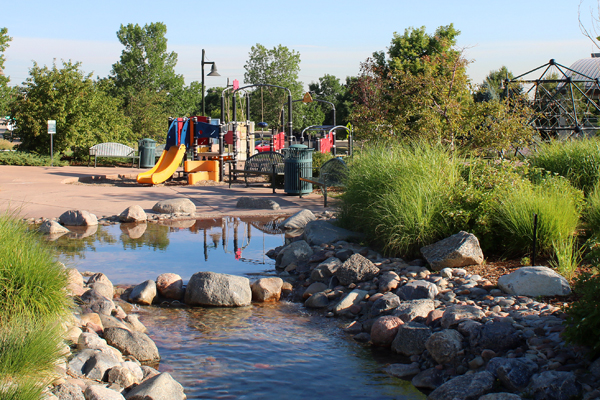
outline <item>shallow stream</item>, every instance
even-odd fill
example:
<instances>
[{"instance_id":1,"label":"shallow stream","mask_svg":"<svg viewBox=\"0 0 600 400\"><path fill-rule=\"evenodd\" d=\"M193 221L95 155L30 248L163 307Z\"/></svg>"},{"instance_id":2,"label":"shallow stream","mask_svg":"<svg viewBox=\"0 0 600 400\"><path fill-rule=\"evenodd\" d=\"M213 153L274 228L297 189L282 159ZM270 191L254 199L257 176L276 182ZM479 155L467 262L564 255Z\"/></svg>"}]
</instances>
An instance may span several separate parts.
<instances>
[{"instance_id":1,"label":"shallow stream","mask_svg":"<svg viewBox=\"0 0 600 400\"><path fill-rule=\"evenodd\" d=\"M336 321L306 310L301 304L284 301L276 304L256 304L241 308L197 308L187 309L152 307L141 307L138 312L140 319L147 327L161 354L160 371L167 371L184 386L188 399L257 399L270 398L305 399L310 397L332 399L425 399L423 395L408 382L391 377L382 371L386 363L398 362L387 352L356 343L340 329ZM81 271L103 272L116 284L137 284L166 272L178 273L186 283L194 272L209 271L246 276L252 279L275 274L274 262L264 255L266 251L285 243L285 237L277 228L277 222L270 219L226 217L212 220L181 221L169 226L152 224L140 226L125 224L89 228L54 240L62 262Z\"/></svg>"}]
</instances>

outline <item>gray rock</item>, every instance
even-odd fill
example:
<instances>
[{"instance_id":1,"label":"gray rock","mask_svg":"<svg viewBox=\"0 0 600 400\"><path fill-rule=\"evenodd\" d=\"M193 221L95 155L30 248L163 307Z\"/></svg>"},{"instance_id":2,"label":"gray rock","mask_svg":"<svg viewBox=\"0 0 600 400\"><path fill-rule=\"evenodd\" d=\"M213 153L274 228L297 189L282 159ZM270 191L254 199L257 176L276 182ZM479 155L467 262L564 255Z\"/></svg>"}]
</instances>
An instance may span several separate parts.
<instances>
[{"instance_id":1,"label":"gray rock","mask_svg":"<svg viewBox=\"0 0 600 400\"><path fill-rule=\"evenodd\" d=\"M434 271L439 271L445 268L453 268L482 263L484 258L477 238L473 235L462 230L461 232L428 246L421 248L421 252Z\"/></svg>"},{"instance_id":2,"label":"gray rock","mask_svg":"<svg viewBox=\"0 0 600 400\"><path fill-rule=\"evenodd\" d=\"M516 394L503 392L500 393L490 393L480 397L479 400L520 400L523 398L522 397Z\"/></svg>"},{"instance_id":3,"label":"gray rock","mask_svg":"<svg viewBox=\"0 0 600 400\"><path fill-rule=\"evenodd\" d=\"M263 278L259 279L251 284L252 297L253 301L258 302L262 302L279 301L281 295L281 291L283 284L283 280L278 277L272 277L268 278Z\"/></svg>"},{"instance_id":4,"label":"gray rock","mask_svg":"<svg viewBox=\"0 0 600 400\"><path fill-rule=\"evenodd\" d=\"M85 364L82 369L83 375L90 379L94 379L102 381L105 377L106 371L115 366L120 365L120 360L113 354L105 353L101 352L97 352L91 356Z\"/></svg>"},{"instance_id":5,"label":"gray rock","mask_svg":"<svg viewBox=\"0 0 600 400\"><path fill-rule=\"evenodd\" d=\"M107 349L109 348L105 340L101 338L95 333L82 332L78 338L77 343L77 347L79 350L88 349L92 349L96 350Z\"/></svg>"},{"instance_id":6,"label":"gray rock","mask_svg":"<svg viewBox=\"0 0 600 400\"><path fill-rule=\"evenodd\" d=\"M85 398L82 389L78 386L72 383L68 382L64 382L52 388L52 393L60 400L85 400Z\"/></svg>"},{"instance_id":7,"label":"gray rock","mask_svg":"<svg viewBox=\"0 0 600 400\"><path fill-rule=\"evenodd\" d=\"M124 400L125 398L120 393L116 391L100 385L90 385L86 387L85 396L86 400Z\"/></svg>"},{"instance_id":8,"label":"gray rock","mask_svg":"<svg viewBox=\"0 0 600 400\"><path fill-rule=\"evenodd\" d=\"M52 220L47 220L41 224L38 230L40 232L46 234L55 235L68 233L69 229L66 228L61 225L56 221Z\"/></svg>"},{"instance_id":9,"label":"gray rock","mask_svg":"<svg viewBox=\"0 0 600 400\"><path fill-rule=\"evenodd\" d=\"M395 363L396 364L391 364L384 369L385 372L392 376L403 379L418 374L420 371L418 363L405 364Z\"/></svg>"},{"instance_id":10,"label":"gray rock","mask_svg":"<svg viewBox=\"0 0 600 400\"><path fill-rule=\"evenodd\" d=\"M101 283L106 285L110 287L112 292L114 293L114 287L112 283L108 277L105 274L101 273L96 273L91 276L88 279L87 285L91 288L94 283ZM109 298L112 299L112 297Z\"/></svg>"},{"instance_id":11,"label":"gray rock","mask_svg":"<svg viewBox=\"0 0 600 400\"><path fill-rule=\"evenodd\" d=\"M134 287L131 292L129 296L129 301L133 303L144 305L151 305L155 298L157 294L157 290L155 281L151 280L146 280L146 281Z\"/></svg>"},{"instance_id":12,"label":"gray rock","mask_svg":"<svg viewBox=\"0 0 600 400\"><path fill-rule=\"evenodd\" d=\"M536 266L532 267L522 267L509 274L501 276L498 280L498 287L507 293L512 294L532 297L543 296L565 296L571 294L571 289L567 280L550 268L541 266Z\"/></svg>"},{"instance_id":13,"label":"gray rock","mask_svg":"<svg viewBox=\"0 0 600 400\"><path fill-rule=\"evenodd\" d=\"M262 209L279 210L280 206L278 203L271 199L262 198L246 197L242 197L237 200L236 208L251 209Z\"/></svg>"},{"instance_id":14,"label":"gray rock","mask_svg":"<svg viewBox=\"0 0 600 400\"><path fill-rule=\"evenodd\" d=\"M434 360L440 364L458 364L460 361L459 353L463 348L463 336L458 331L451 329L445 329L443 330L432 334L426 342L425 346Z\"/></svg>"},{"instance_id":15,"label":"gray rock","mask_svg":"<svg viewBox=\"0 0 600 400\"><path fill-rule=\"evenodd\" d=\"M444 372L436 368L430 368L417 374L411 381L414 386L421 389L426 389L433 390L442 385L445 380L445 376Z\"/></svg>"},{"instance_id":16,"label":"gray rock","mask_svg":"<svg viewBox=\"0 0 600 400\"><path fill-rule=\"evenodd\" d=\"M159 352L154 342L145 333L134 331L129 331L125 329L114 327L104 329L104 337L108 344L118 349L124 355L131 355L141 362L155 362L160 360Z\"/></svg>"},{"instance_id":17,"label":"gray rock","mask_svg":"<svg viewBox=\"0 0 600 400\"><path fill-rule=\"evenodd\" d=\"M415 280L407 283L396 290L396 294L403 300L428 299L434 299L439 292L437 287L434 283L422 280Z\"/></svg>"},{"instance_id":18,"label":"gray rock","mask_svg":"<svg viewBox=\"0 0 600 400\"><path fill-rule=\"evenodd\" d=\"M139 321L139 317L137 315L133 314L129 314L125 317L124 322L125 322L134 330L145 333L147 332L147 328Z\"/></svg>"},{"instance_id":19,"label":"gray rock","mask_svg":"<svg viewBox=\"0 0 600 400\"><path fill-rule=\"evenodd\" d=\"M538 365L532 361L525 358L516 358L512 359L506 358L500 358L496 357L489 362L486 370L496 376L497 376L501 383L510 391L521 391L527 387L531 378L538 369Z\"/></svg>"},{"instance_id":20,"label":"gray rock","mask_svg":"<svg viewBox=\"0 0 600 400\"><path fill-rule=\"evenodd\" d=\"M183 282L182 278L178 274L170 273L163 273L157 277L156 284L156 288L158 293L163 297L167 299L180 300L182 299L184 295Z\"/></svg>"},{"instance_id":21,"label":"gray rock","mask_svg":"<svg viewBox=\"0 0 600 400\"><path fill-rule=\"evenodd\" d=\"M379 288L379 292L384 293L394 290L397 288L400 282L400 279L397 273L393 271L386 271L380 275L378 284Z\"/></svg>"},{"instance_id":22,"label":"gray rock","mask_svg":"<svg viewBox=\"0 0 600 400\"><path fill-rule=\"evenodd\" d=\"M101 295L92 288L84 293L81 297L84 307L90 310L99 314L110 315L115 308L113 301Z\"/></svg>"},{"instance_id":23,"label":"gray rock","mask_svg":"<svg viewBox=\"0 0 600 400\"><path fill-rule=\"evenodd\" d=\"M169 373L165 372L144 381L138 386L129 391L124 397L128 400L182 400L186 399L182 385L175 381Z\"/></svg>"},{"instance_id":24,"label":"gray rock","mask_svg":"<svg viewBox=\"0 0 600 400\"><path fill-rule=\"evenodd\" d=\"M325 281L332 277L335 272L342 264L342 263L338 258L334 257L330 257L321 263L315 267L311 273L311 279L314 281Z\"/></svg>"},{"instance_id":25,"label":"gray rock","mask_svg":"<svg viewBox=\"0 0 600 400\"><path fill-rule=\"evenodd\" d=\"M399 326L403 324L402 320L397 317L391 316L382 316L376 319L373 323L370 331L371 341L374 346L386 347L390 347L396 336Z\"/></svg>"},{"instance_id":26,"label":"gray rock","mask_svg":"<svg viewBox=\"0 0 600 400\"><path fill-rule=\"evenodd\" d=\"M59 221L62 225L69 226L89 226L98 225L98 221L95 215L83 210L70 210L65 212L59 217Z\"/></svg>"},{"instance_id":27,"label":"gray rock","mask_svg":"<svg viewBox=\"0 0 600 400\"><path fill-rule=\"evenodd\" d=\"M338 279L341 285L348 285L352 283L356 283L373 279L379 272L379 268L374 265L370 260L359 254L353 254L350 258L345 261L340 267L338 267L334 274Z\"/></svg>"},{"instance_id":28,"label":"gray rock","mask_svg":"<svg viewBox=\"0 0 600 400\"><path fill-rule=\"evenodd\" d=\"M294 263L299 264L308 261L311 256L313 255L313 251L306 241L300 240L291 243L281 249L276 258L276 267L281 269L285 269L289 264Z\"/></svg>"},{"instance_id":29,"label":"gray rock","mask_svg":"<svg viewBox=\"0 0 600 400\"><path fill-rule=\"evenodd\" d=\"M559 371L546 371L532 376L528 391L535 400L567 400L580 397L582 392L582 385L577 381L576 376L573 372Z\"/></svg>"},{"instance_id":30,"label":"gray rock","mask_svg":"<svg viewBox=\"0 0 600 400\"><path fill-rule=\"evenodd\" d=\"M490 392L493 388L494 382L495 380L492 374L486 371L482 371L474 374L458 376L443 384L429 394L428 399L431 400L446 400L450 399L473 400L477 400L482 396Z\"/></svg>"},{"instance_id":31,"label":"gray rock","mask_svg":"<svg viewBox=\"0 0 600 400\"><path fill-rule=\"evenodd\" d=\"M315 220L316 218L312 211L308 210L309 209L304 209L291 216L282 222L279 226L280 228L288 230L289 229L304 229L306 225L310 222Z\"/></svg>"},{"instance_id":32,"label":"gray rock","mask_svg":"<svg viewBox=\"0 0 600 400\"><path fill-rule=\"evenodd\" d=\"M121 387L126 389L133 385L138 383L141 381L141 377L137 376L131 369L127 367L122 365L118 365L109 369L107 372L107 377L106 381L109 383L115 383ZM143 374L140 368L140 372L143 378Z\"/></svg>"},{"instance_id":33,"label":"gray rock","mask_svg":"<svg viewBox=\"0 0 600 400\"><path fill-rule=\"evenodd\" d=\"M425 344L432 334L431 328L423 324L414 322L409 322L399 326L397 334L392 343L391 348L393 352L408 356L422 354L426 349Z\"/></svg>"},{"instance_id":34,"label":"gray rock","mask_svg":"<svg viewBox=\"0 0 600 400\"><path fill-rule=\"evenodd\" d=\"M389 292L386 293L378 299L374 301L370 308L369 313L370 318L375 318L382 315L388 315L392 313L401 303L400 298L394 293Z\"/></svg>"},{"instance_id":35,"label":"gray rock","mask_svg":"<svg viewBox=\"0 0 600 400\"><path fill-rule=\"evenodd\" d=\"M342 240L347 241L351 241L354 239L361 239L364 235L347 230L333 225L326 221L320 220L316 220L308 223L305 228L303 238L311 245L319 245L336 242Z\"/></svg>"},{"instance_id":36,"label":"gray rock","mask_svg":"<svg viewBox=\"0 0 600 400\"><path fill-rule=\"evenodd\" d=\"M339 314L346 312L352 305L356 305L360 303L367 296L368 292L363 290L355 289L349 293L344 297L342 299L333 309L334 313Z\"/></svg>"},{"instance_id":37,"label":"gray rock","mask_svg":"<svg viewBox=\"0 0 600 400\"><path fill-rule=\"evenodd\" d=\"M225 274L210 272L196 272L190 279L187 286L184 298L185 304L193 306L206 306L237 307L250 305L252 298L252 294L248 278Z\"/></svg>"},{"instance_id":38,"label":"gray rock","mask_svg":"<svg viewBox=\"0 0 600 400\"><path fill-rule=\"evenodd\" d=\"M68 372L76 376L80 376L84 374L83 373L84 367L88 360L98 352L93 349L84 349L77 353L69 360L67 368Z\"/></svg>"},{"instance_id":39,"label":"gray rock","mask_svg":"<svg viewBox=\"0 0 600 400\"><path fill-rule=\"evenodd\" d=\"M472 331L469 337L470 345L472 348L480 351L484 349L489 349L496 352L500 352L516 348L524 343L524 339L521 331L514 328L512 324L508 322L492 322L480 326Z\"/></svg>"},{"instance_id":40,"label":"gray rock","mask_svg":"<svg viewBox=\"0 0 600 400\"><path fill-rule=\"evenodd\" d=\"M165 214L182 213L195 214L196 210L195 204L188 198L177 198L157 202L152 208L152 210L158 213Z\"/></svg>"},{"instance_id":41,"label":"gray rock","mask_svg":"<svg viewBox=\"0 0 600 400\"><path fill-rule=\"evenodd\" d=\"M123 321L113 316L106 315L100 314L99 316L102 323L103 328L117 327L120 328L128 330L133 330L131 326L127 324Z\"/></svg>"},{"instance_id":42,"label":"gray rock","mask_svg":"<svg viewBox=\"0 0 600 400\"><path fill-rule=\"evenodd\" d=\"M147 216L145 212L140 205L134 205L125 209L119 216L119 220L126 223L131 222L141 222L147 220Z\"/></svg>"},{"instance_id":43,"label":"gray rock","mask_svg":"<svg viewBox=\"0 0 600 400\"><path fill-rule=\"evenodd\" d=\"M393 315L400 317L404 322L410 321L418 317L426 318L431 311L435 309L435 304L433 300L429 299L416 299L418 300L413 300L401 302L398 306L393 312Z\"/></svg>"},{"instance_id":44,"label":"gray rock","mask_svg":"<svg viewBox=\"0 0 600 400\"><path fill-rule=\"evenodd\" d=\"M303 299L307 299L311 296L319 292L323 292L327 289L327 285L321 282L314 282L304 291L303 295Z\"/></svg>"},{"instance_id":45,"label":"gray rock","mask_svg":"<svg viewBox=\"0 0 600 400\"><path fill-rule=\"evenodd\" d=\"M319 309L328 307L330 302L326 294L322 292L318 292L310 296L304 303L305 307Z\"/></svg>"},{"instance_id":46,"label":"gray rock","mask_svg":"<svg viewBox=\"0 0 600 400\"><path fill-rule=\"evenodd\" d=\"M444 312L442 317L441 322L442 327L446 329L459 324L461 322L470 319L477 320L485 317L485 314L479 307L467 305L452 305L454 306L447 307Z\"/></svg>"}]
</instances>

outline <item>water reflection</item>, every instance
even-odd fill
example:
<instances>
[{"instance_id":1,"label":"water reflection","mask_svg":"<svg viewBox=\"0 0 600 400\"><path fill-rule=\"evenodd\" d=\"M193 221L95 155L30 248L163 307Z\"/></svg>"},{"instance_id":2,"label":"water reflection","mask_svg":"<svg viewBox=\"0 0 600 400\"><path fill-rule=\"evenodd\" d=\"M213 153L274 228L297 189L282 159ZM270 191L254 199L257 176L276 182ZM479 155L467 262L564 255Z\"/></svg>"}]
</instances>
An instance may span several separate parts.
<instances>
[{"instance_id":1,"label":"water reflection","mask_svg":"<svg viewBox=\"0 0 600 400\"><path fill-rule=\"evenodd\" d=\"M139 318L149 329L162 357L159 370L170 372L185 388L188 399L207 398L257 399L270 398L303 399L309 396L331 399L421 399L426 398L407 382L389 376L381 371L385 363L397 361L389 357L379 362L374 361L368 348L346 340L332 320L306 312L301 305L283 302L278 304L255 305L242 308L173 309L145 308Z\"/></svg>"},{"instance_id":2,"label":"water reflection","mask_svg":"<svg viewBox=\"0 0 600 400\"><path fill-rule=\"evenodd\" d=\"M58 238L52 238L60 254L60 259L68 265L75 266L81 271L103 272L116 284L136 284L148 279L154 279L162 273L169 272L178 273L185 281L197 271L209 271L243 275L269 274L274 268L274 262L265 256L266 251L283 244L285 240L284 234L277 227L284 217L224 217L212 219L171 221L158 224L134 223L106 226L84 227L73 227L73 232Z\"/></svg>"}]
</instances>

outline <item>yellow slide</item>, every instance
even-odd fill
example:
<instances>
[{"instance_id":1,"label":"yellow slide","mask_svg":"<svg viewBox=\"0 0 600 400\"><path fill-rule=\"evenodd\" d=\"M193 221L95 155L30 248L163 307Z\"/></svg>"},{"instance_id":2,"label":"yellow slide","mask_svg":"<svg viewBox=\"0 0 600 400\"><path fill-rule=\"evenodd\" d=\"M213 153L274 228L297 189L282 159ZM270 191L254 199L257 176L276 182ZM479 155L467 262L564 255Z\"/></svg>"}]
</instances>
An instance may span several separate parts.
<instances>
[{"instance_id":1,"label":"yellow slide","mask_svg":"<svg viewBox=\"0 0 600 400\"><path fill-rule=\"evenodd\" d=\"M177 146L171 146L168 151L164 151L156 164L151 170L138 174L137 179L137 183L148 184L155 184L162 183L173 175L182 161L186 151L186 148L184 144Z\"/></svg>"}]
</instances>

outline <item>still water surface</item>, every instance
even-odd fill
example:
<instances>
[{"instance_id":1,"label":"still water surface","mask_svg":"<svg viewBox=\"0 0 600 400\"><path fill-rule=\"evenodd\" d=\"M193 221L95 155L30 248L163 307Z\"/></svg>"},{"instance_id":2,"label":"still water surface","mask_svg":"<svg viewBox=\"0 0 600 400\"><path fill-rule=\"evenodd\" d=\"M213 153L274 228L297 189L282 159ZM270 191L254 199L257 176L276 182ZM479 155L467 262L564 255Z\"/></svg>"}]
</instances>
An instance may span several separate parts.
<instances>
[{"instance_id":1,"label":"still water surface","mask_svg":"<svg viewBox=\"0 0 600 400\"><path fill-rule=\"evenodd\" d=\"M341 331L335 321L305 310L301 304L282 302L268 305L257 304L241 308L205 308L183 309L144 307L139 311L140 320L146 325L161 354L160 371L167 371L184 386L188 399L262 399L266 398L299 399L425 399L409 382L388 376L382 370L386 363L397 362L385 351L374 352L371 348L354 342ZM247 276L251 279L274 274L274 262L263 255L266 251L285 243L285 236L276 229L276 221L268 219L244 219L229 217L221 219L189 221L171 227L152 224L145 226L125 225L101 226L57 239L53 242L59 251L61 261L82 271L104 272L115 284L136 284L165 272L176 272L186 281L197 271L210 271Z\"/></svg>"}]
</instances>

